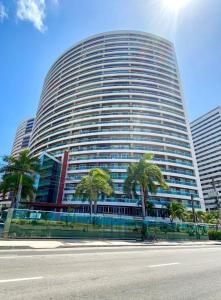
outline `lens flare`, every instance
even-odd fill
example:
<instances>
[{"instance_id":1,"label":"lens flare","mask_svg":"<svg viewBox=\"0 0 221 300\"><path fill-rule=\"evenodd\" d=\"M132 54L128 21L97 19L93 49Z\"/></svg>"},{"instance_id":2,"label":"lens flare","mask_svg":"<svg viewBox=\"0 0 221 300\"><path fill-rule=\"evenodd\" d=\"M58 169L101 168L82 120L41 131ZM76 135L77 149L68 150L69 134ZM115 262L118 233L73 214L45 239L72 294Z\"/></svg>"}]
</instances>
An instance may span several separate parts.
<instances>
[{"instance_id":1,"label":"lens flare","mask_svg":"<svg viewBox=\"0 0 221 300\"><path fill-rule=\"evenodd\" d=\"M164 0L164 4L167 9L175 13L177 13L183 8L187 5L190 0Z\"/></svg>"}]
</instances>

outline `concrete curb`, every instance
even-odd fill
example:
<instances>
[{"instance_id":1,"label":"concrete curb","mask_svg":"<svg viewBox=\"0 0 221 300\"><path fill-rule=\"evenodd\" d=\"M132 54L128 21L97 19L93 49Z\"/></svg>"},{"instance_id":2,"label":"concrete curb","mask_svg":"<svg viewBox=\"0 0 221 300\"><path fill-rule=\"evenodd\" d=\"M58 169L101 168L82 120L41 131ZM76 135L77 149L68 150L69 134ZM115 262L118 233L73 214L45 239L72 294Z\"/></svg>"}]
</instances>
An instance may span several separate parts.
<instances>
[{"instance_id":1,"label":"concrete curb","mask_svg":"<svg viewBox=\"0 0 221 300\"><path fill-rule=\"evenodd\" d=\"M69 243L52 247L48 246L38 246L40 247L25 245L10 245L0 246L0 250L19 250L24 249L31 250L42 249L40 250L63 249L70 249L89 248L119 248L128 247L132 248L137 247L148 247L155 248L160 247L164 248L171 247L181 248L196 247L200 247L221 246L221 242L207 243L188 243L186 244L181 242L169 243L162 244L160 243L149 242L149 243L120 244L89 244L73 244Z\"/></svg>"}]
</instances>

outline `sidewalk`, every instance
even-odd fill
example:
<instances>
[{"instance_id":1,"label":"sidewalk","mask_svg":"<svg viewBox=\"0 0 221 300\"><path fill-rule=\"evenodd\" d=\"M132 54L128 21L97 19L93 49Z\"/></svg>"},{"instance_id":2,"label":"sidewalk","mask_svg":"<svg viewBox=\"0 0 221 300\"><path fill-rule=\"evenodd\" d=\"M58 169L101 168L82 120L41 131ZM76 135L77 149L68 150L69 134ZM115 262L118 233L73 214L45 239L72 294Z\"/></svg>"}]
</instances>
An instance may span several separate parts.
<instances>
[{"instance_id":1,"label":"sidewalk","mask_svg":"<svg viewBox=\"0 0 221 300\"><path fill-rule=\"evenodd\" d=\"M148 246L154 247L158 246L165 247L171 246L190 247L196 246L196 247L220 245L221 247L221 241L168 241L146 242L133 241L121 240L0 240L0 250L11 249L48 249L67 248L71 248L94 247L125 247Z\"/></svg>"}]
</instances>

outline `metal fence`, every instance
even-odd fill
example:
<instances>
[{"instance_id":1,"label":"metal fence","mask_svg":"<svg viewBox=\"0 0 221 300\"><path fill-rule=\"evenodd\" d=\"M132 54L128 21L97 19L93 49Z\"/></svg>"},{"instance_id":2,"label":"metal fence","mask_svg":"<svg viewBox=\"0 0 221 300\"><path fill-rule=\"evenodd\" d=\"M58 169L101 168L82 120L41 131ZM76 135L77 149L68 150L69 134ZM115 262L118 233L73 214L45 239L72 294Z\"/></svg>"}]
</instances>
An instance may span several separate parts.
<instances>
[{"instance_id":1,"label":"metal fence","mask_svg":"<svg viewBox=\"0 0 221 300\"><path fill-rule=\"evenodd\" d=\"M208 239L208 229L215 227L205 224L181 223L172 223L164 221L158 221L148 220L148 218L144 221L140 218L122 216L106 215L93 215L61 212L43 211L20 209L9 209L8 216L5 224L4 233L4 237L23 238L108 238L114 238L137 239L145 238L149 240L161 239L164 240L183 240Z\"/></svg>"}]
</instances>

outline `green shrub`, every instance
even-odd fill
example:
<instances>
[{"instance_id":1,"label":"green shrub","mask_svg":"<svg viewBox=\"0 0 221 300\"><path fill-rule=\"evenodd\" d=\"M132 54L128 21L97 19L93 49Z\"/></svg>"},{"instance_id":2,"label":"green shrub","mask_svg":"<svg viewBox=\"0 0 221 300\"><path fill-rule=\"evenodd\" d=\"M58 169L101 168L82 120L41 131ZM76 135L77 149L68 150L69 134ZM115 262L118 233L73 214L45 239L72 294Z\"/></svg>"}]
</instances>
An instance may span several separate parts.
<instances>
[{"instance_id":1,"label":"green shrub","mask_svg":"<svg viewBox=\"0 0 221 300\"><path fill-rule=\"evenodd\" d=\"M31 225L37 225L38 224L36 220L31 220Z\"/></svg>"},{"instance_id":2,"label":"green shrub","mask_svg":"<svg viewBox=\"0 0 221 300\"><path fill-rule=\"evenodd\" d=\"M195 234L193 229L189 230L188 231L188 235L191 237L195 235L193 234Z\"/></svg>"},{"instance_id":3,"label":"green shrub","mask_svg":"<svg viewBox=\"0 0 221 300\"><path fill-rule=\"evenodd\" d=\"M30 224L30 221L25 219L14 219L10 222L13 224L22 225Z\"/></svg>"},{"instance_id":4,"label":"green shrub","mask_svg":"<svg viewBox=\"0 0 221 300\"><path fill-rule=\"evenodd\" d=\"M209 230L208 233L209 239L212 240L221 240L221 231L211 230Z\"/></svg>"}]
</instances>

